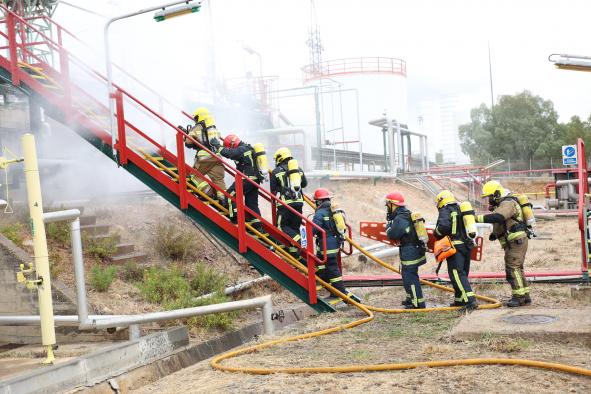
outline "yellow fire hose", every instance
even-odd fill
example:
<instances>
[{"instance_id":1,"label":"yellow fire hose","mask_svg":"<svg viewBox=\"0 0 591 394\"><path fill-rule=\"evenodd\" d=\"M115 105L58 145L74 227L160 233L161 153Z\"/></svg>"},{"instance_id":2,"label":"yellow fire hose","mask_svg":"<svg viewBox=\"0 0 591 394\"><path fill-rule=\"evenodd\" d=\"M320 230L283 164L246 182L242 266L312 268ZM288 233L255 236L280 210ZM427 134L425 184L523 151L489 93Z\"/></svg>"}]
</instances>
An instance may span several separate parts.
<instances>
[{"instance_id":1,"label":"yellow fire hose","mask_svg":"<svg viewBox=\"0 0 591 394\"><path fill-rule=\"evenodd\" d=\"M313 332L269 341L222 354L213 358L210 364L213 368L224 371L263 375L275 373L336 373L390 371L412 369L420 367L439 367L469 365L508 365L533 367L591 377L591 370L563 364L521 359L491 358L428 361L407 363L359 365L332 367L251 368L245 367L232 367L221 365L222 361L242 355L254 352L284 343L308 339L347 330L368 322L374 319L374 315L372 311L386 313L403 313L445 311L457 310L461 307L448 307L417 309L391 309L368 306L356 302L321 279L316 277L317 282L333 294L364 312L367 316L349 323ZM307 267L302 264L281 248L266 236L247 223L246 227L253 233L266 243L276 248L275 252L279 254L288 262L302 271L307 273ZM372 255L351 239L347 238L348 242L366 256L378 264L396 273L400 273L395 267ZM192 185L188 184L189 189L208 201L222 212L228 213L226 208L206 194ZM162 170L178 180L178 175L143 150L138 149L145 157ZM479 305L479 309L488 309L501 307L501 303L493 298L477 295L476 298L491 303L486 305ZM421 283L444 291L453 292L451 288L420 279ZM310 199L305 199L310 204Z\"/></svg>"},{"instance_id":2,"label":"yellow fire hose","mask_svg":"<svg viewBox=\"0 0 591 394\"><path fill-rule=\"evenodd\" d=\"M562 372L591 377L591 370L563 364L523 359L497 358L486 358L428 361L404 363L356 365L332 367L285 367L265 368L233 367L222 365L222 361L242 355L256 352L277 345L326 335L346 330L371 321L375 317L372 311L388 313L426 312L456 310L460 307L450 307L415 309L390 309L367 306L356 302L345 295L320 278L316 277L316 281L333 294L364 312L368 316L346 324L304 334L269 341L222 354L213 358L210 364L213 368L224 371L263 375L275 373L288 373L292 374L307 373L341 373L387 371L413 369L419 367L439 367L469 365L502 365L525 366ZM372 255L348 237L348 242L366 256L387 269L400 273L396 268ZM477 295L476 298L491 303L487 305L480 305L478 309L488 309L501 307L501 303L493 298ZM451 288L427 281L421 280L423 284L449 292L454 292ZM284 257L301 270L306 271L306 267L286 253ZM257 230L251 229L260 236Z\"/></svg>"}]
</instances>

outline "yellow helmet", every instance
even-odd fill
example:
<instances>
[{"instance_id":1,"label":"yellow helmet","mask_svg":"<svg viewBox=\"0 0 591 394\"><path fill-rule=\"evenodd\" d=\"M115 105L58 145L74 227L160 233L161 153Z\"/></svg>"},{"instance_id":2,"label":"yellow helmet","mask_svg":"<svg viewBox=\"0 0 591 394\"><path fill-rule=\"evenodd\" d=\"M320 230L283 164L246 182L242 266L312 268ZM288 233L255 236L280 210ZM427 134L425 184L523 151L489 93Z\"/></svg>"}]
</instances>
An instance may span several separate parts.
<instances>
[{"instance_id":1,"label":"yellow helmet","mask_svg":"<svg viewBox=\"0 0 591 394\"><path fill-rule=\"evenodd\" d=\"M285 160L292 157L291 151L286 147L282 147L277 150L274 155L274 159L277 166L278 165Z\"/></svg>"},{"instance_id":2,"label":"yellow helmet","mask_svg":"<svg viewBox=\"0 0 591 394\"><path fill-rule=\"evenodd\" d=\"M499 182L495 181L489 181L483 185L482 194L482 198L484 198L492 196L496 198L498 198L506 194L504 189Z\"/></svg>"},{"instance_id":3,"label":"yellow helmet","mask_svg":"<svg viewBox=\"0 0 591 394\"><path fill-rule=\"evenodd\" d=\"M457 202L456 198L450 190L443 190L436 196L436 200L437 208L439 209L446 205Z\"/></svg>"},{"instance_id":4,"label":"yellow helmet","mask_svg":"<svg viewBox=\"0 0 591 394\"><path fill-rule=\"evenodd\" d=\"M208 109L204 107L198 107L193 113L193 117L196 122L200 122L202 121L206 118L210 117L210 115Z\"/></svg>"}]
</instances>

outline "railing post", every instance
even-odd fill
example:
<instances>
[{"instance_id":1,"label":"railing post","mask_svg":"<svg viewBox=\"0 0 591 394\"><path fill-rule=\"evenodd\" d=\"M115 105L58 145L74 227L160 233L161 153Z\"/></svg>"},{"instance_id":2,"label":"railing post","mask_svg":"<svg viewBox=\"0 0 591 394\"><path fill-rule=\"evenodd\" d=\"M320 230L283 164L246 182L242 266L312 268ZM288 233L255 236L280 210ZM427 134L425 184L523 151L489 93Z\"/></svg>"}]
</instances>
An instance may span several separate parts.
<instances>
[{"instance_id":1,"label":"railing post","mask_svg":"<svg viewBox=\"0 0 591 394\"><path fill-rule=\"evenodd\" d=\"M245 209L243 191L243 182L241 174L237 172L235 175L235 202L237 214L238 239L239 245L239 253L246 253L247 251L246 237L245 214Z\"/></svg>"},{"instance_id":2,"label":"railing post","mask_svg":"<svg viewBox=\"0 0 591 394\"><path fill-rule=\"evenodd\" d=\"M271 199L271 204L272 222L273 226L277 227L277 205L274 200L275 199Z\"/></svg>"},{"instance_id":3,"label":"railing post","mask_svg":"<svg viewBox=\"0 0 591 394\"><path fill-rule=\"evenodd\" d=\"M314 251L314 241L312 227L311 223L306 223L307 248L307 260L308 278L308 282L309 304L317 304L316 279L315 280L316 265Z\"/></svg>"},{"instance_id":4,"label":"railing post","mask_svg":"<svg viewBox=\"0 0 591 394\"><path fill-rule=\"evenodd\" d=\"M185 160L184 151L184 141L182 133L177 132L176 136L177 150L177 170L178 176L179 198L180 209L188 209L188 204L186 174Z\"/></svg>"},{"instance_id":5,"label":"railing post","mask_svg":"<svg viewBox=\"0 0 591 394\"><path fill-rule=\"evenodd\" d=\"M15 17L9 10L7 13L7 21L6 19L7 26L8 40L10 59L11 68L12 82L14 86L20 86L20 79L18 63L18 58L16 37L15 22Z\"/></svg>"},{"instance_id":6,"label":"railing post","mask_svg":"<svg viewBox=\"0 0 591 394\"><path fill-rule=\"evenodd\" d=\"M128 161L127 156L125 121L123 102L123 98L121 90L117 89L115 93L112 95L115 100L116 104L117 133L118 137L117 142L115 147L117 151L118 155L119 165L126 165Z\"/></svg>"}]
</instances>

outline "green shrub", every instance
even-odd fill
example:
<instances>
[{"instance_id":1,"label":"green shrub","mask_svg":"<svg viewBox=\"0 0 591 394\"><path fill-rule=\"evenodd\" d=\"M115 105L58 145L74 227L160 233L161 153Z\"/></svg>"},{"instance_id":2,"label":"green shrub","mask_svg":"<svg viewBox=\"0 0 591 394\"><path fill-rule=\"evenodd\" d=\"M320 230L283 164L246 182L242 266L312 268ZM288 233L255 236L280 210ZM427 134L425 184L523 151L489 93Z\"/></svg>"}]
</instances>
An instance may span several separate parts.
<instances>
[{"instance_id":1,"label":"green shrub","mask_svg":"<svg viewBox=\"0 0 591 394\"><path fill-rule=\"evenodd\" d=\"M183 299L186 303L191 297L191 293L189 284L178 269L174 268L170 270L166 270L159 267L152 267L144 272L143 282L138 286L145 299L151 302L165 305L178 302Z\"/></svg>"},{"instance_id":2,"label":"green shrub","mask_svg":"<svg viewBox=\"0 0 591 394\"><path fill-rule=\"evenodd\" d=\"M223 274L218 272L202 263L197 263L195 276L193 278L190 282L191 289L197 297L198 296L214 292L222 293L228 280L228 278Z\"/></svg>"},{"instance_id":3,"label":"green shrub","mask_svg":"<svg viewBox=\"0 0 591 394\"><path fill-rule=\"evenodd\" d=\"M113 255L117 249L118 238L118 234L112 234L104 238L100 238L84 237L84 249L86 254L93 257L100 259L104 259L109 257Z\"/></svg>"},{"instance_id":4,"label":"green shrub","mask_svg":"<svg viewBox=\"0 0 591 394\"><path fill-rule=\"evenodd\" d=\"M71 242L70 239L70 227L69 222L65 221L58 222L54 222L47 224L46 229L46 236L48 240L54 241L64 246L69 246Z\"/></svg>"},{"instance_id":5,"label":"green shrub","mask_svg":"<svg viewBox=\"0 0 591 394\"><path fill-rule=\"evenodd\" d=\"M20 223L12 223L4 225L0 228L0 232L7 238L14 243L22 247L24 240L24 225Z\"/></svg>"},{"instance_id":6,"label":"green shrub","mask_svg":"<svg viewBox=\"0 0 591 394\"><path fill-rule=\"evenodd\" d=\"M117 274L117 266L108 266L102 269L99 265L94 265L91 270L90 284L96 291L103 292L107 291L115 278Z\"/></svg>"},{"instance_id":7,"label":"green shrub","mask_svg":"<svg viewBox=\"0 0 591 394\"><path fill-rule=\"evenodd\" d=\"M156 228L152 243L155 251L160 257L177 261L184 261L193 258L198 248L196 245L194 236L192 232L186 232L177 225L173 224L159 224Z\"/></svg>"},{"instance_id":8,"label":"green shrub","mask_svg":"<svg viewBox=\"0 0 591 394\"><path fill-rule=\"evenodd\" d=\"M206 328L227 329L232 328L234 321L238 315L237 311L230 312L211 314L193 317L188 320L189 327L197 326ZM201 306L227 302L232 300L228 296L218 293L213 296L195 302L193 306Z\"/></svg>"},{"instance_id":9,"label":"green shrub","mask_svg":"<svg viewBox=\"0 0 591 394\"><path fill-rule=\"evenodd\" d=\"M125 263L120 271L121 279L127 282L138 282L142 280L144 272L144 268L138 265L136 261L132 260Z\"/></svg>"}]
</instances>

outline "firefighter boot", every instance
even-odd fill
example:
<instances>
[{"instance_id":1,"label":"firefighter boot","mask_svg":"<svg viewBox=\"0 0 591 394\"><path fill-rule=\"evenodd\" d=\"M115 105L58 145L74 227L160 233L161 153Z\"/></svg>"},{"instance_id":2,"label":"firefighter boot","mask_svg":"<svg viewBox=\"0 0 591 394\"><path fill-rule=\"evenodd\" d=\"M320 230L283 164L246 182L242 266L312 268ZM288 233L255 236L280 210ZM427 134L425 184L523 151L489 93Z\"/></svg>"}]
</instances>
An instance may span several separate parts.
<instances>
[{"instance_id":1,"label":"firefighter boot","mask_svg":"<svg viewBox=\"0 0 591 394\"><path fill-rule=\"evenodd\" d=\"M506 306L512 308L517 307L525 305L525 297L521 296L514 296L507 302Z\"/></svg>"},{"instance_id":2,"label":"firefighter boot","mask_svg":"<svg viewBox=\"0 0 591 394\"><path fill-rule=\"evenodd\" d=\"M476 301L474 300L472 300L467 303L464 304L462 309L461 310L466 312L469 313L477 309L478 309L478 305Z\"/></svg>"},{"instance_id":3,"label":"firefighter boot","mask_svg":"<svg viewBox=\"0 0 591 394\"><path fill-rule=\"evenodd\" d=\"M425 302L420 302L415 306L411 303L405 306L404 309L425 309L426 307L426 306Z\"/></svg>"},{"instance_id":4,"label":"firefighter boot","mask_svg":"<svg viewBox=\"0 0 591 394\"><path fill-rule=\"evenodd\" d=\"M526 293L524 297L524 304L526 305L530 305L532 302L531 297L529 293Z\"/></svg>"},{"instance_id":5,"label":"firefighter boot","mask_svg":"<svg viewBox=\"0 0 591 394\"><path fill-rule=\"evenodd\" d=\"M410 297L408 297L402 301L401 304L403 306L407 306L412 305L412 302Z\"/></svg>"},{"instance_id":6,"label":"firefighter boot","mask_svg":"<svg viewBox=\"0 0 591 394\"><path fill-rule=\"evenodd\" d=\"M356 302L361 304L362 302L362 301L358 296L351 292L347 292L347 296L352 300Z\"/></svg>"}]
</instances>

